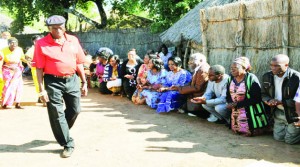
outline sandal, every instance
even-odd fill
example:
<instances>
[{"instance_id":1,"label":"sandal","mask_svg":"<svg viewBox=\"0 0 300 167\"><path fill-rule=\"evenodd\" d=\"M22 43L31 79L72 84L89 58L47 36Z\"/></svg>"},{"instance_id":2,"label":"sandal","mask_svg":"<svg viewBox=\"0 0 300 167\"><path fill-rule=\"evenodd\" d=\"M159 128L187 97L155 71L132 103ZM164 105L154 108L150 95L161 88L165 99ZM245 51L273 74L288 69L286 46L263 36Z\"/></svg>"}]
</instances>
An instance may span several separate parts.
<instances>
[{"instance_id":1,"label":"sandal","mask_svg":"<svg viewBox=\"0 0 300 167\"><path fill-rule=\"evenodd\" d=\"M18 102L15 106L16 109L24 109L23 106L22 108Z\"/></svg>"}]
</instances>

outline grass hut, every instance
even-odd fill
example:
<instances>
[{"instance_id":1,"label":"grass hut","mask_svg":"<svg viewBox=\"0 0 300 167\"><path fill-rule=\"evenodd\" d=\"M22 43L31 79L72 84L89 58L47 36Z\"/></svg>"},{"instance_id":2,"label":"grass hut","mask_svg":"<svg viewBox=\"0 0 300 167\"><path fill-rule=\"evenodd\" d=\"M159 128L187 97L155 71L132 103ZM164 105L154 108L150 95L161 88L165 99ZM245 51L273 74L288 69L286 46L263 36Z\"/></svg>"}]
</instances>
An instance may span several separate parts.
<instances>
[{"instance_id":1,"label":"grass hut","mask_svg":"<svg viewBox=\"0 0 300 167\"><path fill-rule=\"evenodd\" d=\"M189 53L197 52L198 51L202 52L202 39L201 35L202 35L201 29L200 14L200 10L215 6L219 6L230 3L240 1L238 0L204 0L204 1L200 3L193 9L189 11L186 15L167 30L160 34L160 37L163 43L165 43L169 45L173 45L177 47L177 55L184 57L184 68L185 67L187 59ZM184 56L182 56L182 54L181 50L185 49L183 50L185 50ZM190 50L190 52L188 48L192 49ZM185 48L182 46L186 46Z\"/></svg>"},{"instance_id":2,"label":"grass hut","mask_svg":"<svg viewBox=\"0 0 300 167\"><path fill-rule=\"evenodd\" d=\"M252 66L252 72L255 73L260 80L263 74L270 70L269 64L272 56L279 54L285 54L289 56L290 60L290 66L299 72L300 66L300 32L299 22L300 14L300 0L254 0L250 1L242 1L221 6L217 6L201 10L200 14L202 29L202 40L203 52L208 58L209 64L221 64L225 67L227 72L229 72L231 61L240 56L245 56L249 58Z\"/></svg>"}]
</instances>

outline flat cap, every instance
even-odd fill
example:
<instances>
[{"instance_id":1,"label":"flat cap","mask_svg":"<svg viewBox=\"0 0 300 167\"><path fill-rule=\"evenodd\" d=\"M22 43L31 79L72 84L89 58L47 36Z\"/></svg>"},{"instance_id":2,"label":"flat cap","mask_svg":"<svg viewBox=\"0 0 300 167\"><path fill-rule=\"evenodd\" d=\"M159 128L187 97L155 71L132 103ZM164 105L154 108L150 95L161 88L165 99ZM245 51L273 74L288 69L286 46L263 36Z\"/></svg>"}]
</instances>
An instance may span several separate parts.
<instances>
[{"instance_id":1,"label":"flat cap","mask_svg":"<svg viewBox=\"0 0 300 167\"><path fill-rule=\"evenodd\" d=\"M47 17L46 24L48 26L53 25L57 25L64 24L66 20L63 16L57 15L52 15L54 16L50 16L48 19Z\"/></svg>"}]
</instances>

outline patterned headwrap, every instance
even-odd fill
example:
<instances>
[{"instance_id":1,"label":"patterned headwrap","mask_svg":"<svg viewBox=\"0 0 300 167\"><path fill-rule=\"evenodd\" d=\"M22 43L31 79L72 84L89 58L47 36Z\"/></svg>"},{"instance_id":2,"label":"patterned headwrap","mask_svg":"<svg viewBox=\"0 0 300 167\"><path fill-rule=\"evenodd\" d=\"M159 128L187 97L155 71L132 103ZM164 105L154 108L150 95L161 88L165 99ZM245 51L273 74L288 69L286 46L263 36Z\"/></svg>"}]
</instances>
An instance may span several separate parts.
<instances>
[{"instance_id":1,"label":"patterned headwrap","mask_svg":"<svg viewBox=\"0 0 300 167\"><path fill-rule=\"evenodd\" d=\"M96 55L101 57L107 60L109 57L109 56L113 55L113 51L110 49L106 47L103 47L99 48L99 49L96 53Z\"/></svg>"},{"instance_id":2,"label":"patterned headwrap","mask_svg":"<svg viewBox=\"0 0 300 167\"><path fill-rule=\"evenodd\" d=\"M251 65L249 59L246 57L239 57L237 58L233 61L233 62L240 65L246 69L246 71L252 70L251 69Z\"/></svg>"}]
</instances>

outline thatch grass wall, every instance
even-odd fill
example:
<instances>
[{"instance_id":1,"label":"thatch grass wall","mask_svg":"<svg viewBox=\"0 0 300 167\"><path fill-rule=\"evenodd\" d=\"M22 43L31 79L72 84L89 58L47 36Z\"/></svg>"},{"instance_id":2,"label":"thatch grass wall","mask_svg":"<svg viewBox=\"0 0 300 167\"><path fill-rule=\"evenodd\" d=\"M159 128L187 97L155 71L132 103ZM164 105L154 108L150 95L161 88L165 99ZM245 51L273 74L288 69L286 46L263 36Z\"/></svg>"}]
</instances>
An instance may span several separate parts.
<instances>
[{"instance_id":1,"label":"thatch grass wall","mask_svg":"<svg viewBox=\"0 0 300 167\"><path fill-rule=\"evenodd\" d=\"M249 58L253 67L252 72L261 78L262 74L268 71L269 69L270 58L275 55L281 53L287 54L290 58L290 66L299 71L300 69L300 0L266 0L262 1L259 0L255 1L247 1L234 3L223 6L205 9L200 11L203 48L204 53L207 55L210 65L219 64L223 65L229 74L230 65L233 59L242 55Z\"/></svg>"}]
</instances>

